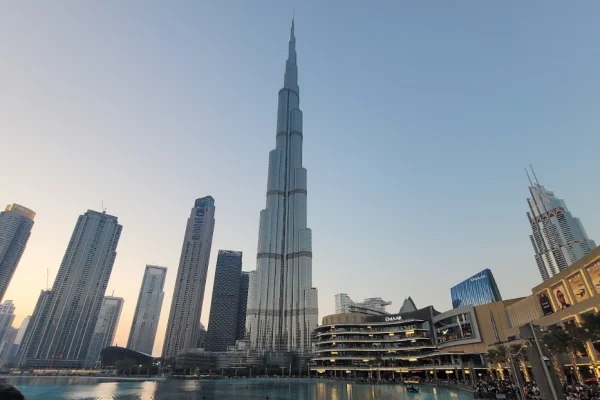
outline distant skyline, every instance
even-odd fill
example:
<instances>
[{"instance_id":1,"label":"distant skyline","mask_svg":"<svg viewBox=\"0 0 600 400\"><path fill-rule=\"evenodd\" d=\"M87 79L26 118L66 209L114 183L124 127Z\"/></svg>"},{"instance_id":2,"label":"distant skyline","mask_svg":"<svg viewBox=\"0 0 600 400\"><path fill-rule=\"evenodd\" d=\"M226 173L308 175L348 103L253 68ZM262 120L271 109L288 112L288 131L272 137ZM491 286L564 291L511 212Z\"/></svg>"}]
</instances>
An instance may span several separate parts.
<instances>
[{"instance_id":1,"label":"distant skyline","mask_svg":"<svg viewBox=\"0 0 600 400\"><path fill-rule=\"evenodd\" d=\"M259 211L265 207L267 152L274 148L276 95L282 84L292 6L294 10L304 125L304 165L311 172L308 182L309 225L313 231L313 283L319 290L319 319L334 312L334 294L344 292L357 299L379 296L394 303L386 309L395 313L408 295L421 307L432 304L440 311L450 309L449 288L486 267L492 270L504 299L527 295L541 280L532 252L527 217L528 180L522 167L533 164L541 184L560 194L585 227L590 238L600 240L599 188L593 184L598 170L596 150L600 144L600 94L599 2L560 3L508 1L500 3L468 1L457 3L381 1L376 8L357 1L254 2L224 1L215 3L138 1L85 3L67 0L53 4L5 3L0 14L0 112L3 165L8 168L0 193L0 207L16 202L37 212L31 236L5 297L16 304L15 327L32 312L49 270L51 286L78 216L88 209L101 211L101 202L124 227L107 293L126 298L115 341L125 347L146 264L164 265L170 269L165 285L165 299L153 353L158 356L162 347L189 206L198 196L213 195L218 208L205 294L211 293L218 248L234 248L244 252L244 270L255 269ZM201 321L207 326L211 295L205 295Z\"/></svg>"}]
</instances>

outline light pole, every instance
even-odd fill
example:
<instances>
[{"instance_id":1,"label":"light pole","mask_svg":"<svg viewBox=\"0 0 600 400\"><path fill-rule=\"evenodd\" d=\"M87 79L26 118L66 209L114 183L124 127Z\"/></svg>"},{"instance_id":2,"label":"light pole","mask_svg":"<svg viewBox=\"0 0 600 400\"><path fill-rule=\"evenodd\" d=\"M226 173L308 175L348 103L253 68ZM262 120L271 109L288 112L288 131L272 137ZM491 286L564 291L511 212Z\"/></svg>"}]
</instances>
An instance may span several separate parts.
<instances>
[{"instance_id":1,"label":"light pole","mask_svg":"<svg viewBox=\"0 0 600 400\"><path fill-rule=\"evenodd\" d=\"M537 335L532 322L530 322L529 325L532 332L534 341L538 351L544 373L549 385L548 385L550 389L552 394L553 400L558 400L559 398L557 394L556 390L554 386L554 382L551 377L550 372L544 358L545 358L540 345Z\"/></svg>"},{"instance_id":2,"label":"light pole","mask_svg":"<svg viewBox=\"0 0 600 400\"><path fill-rule=\"evenodd\" d=\"M513 377L517 386L519 390L519 394L521 395L521 398L525 399L526 397L524 394L520 379L519 378L517 370L518 370L515 364L513 357L515 357L519 355L523 349L523 347L521 347L517 353L513 354L510 352L510 348L506 346L506 357L508 358L509 364L513 373Z\"/></svg>"}]
</instances>

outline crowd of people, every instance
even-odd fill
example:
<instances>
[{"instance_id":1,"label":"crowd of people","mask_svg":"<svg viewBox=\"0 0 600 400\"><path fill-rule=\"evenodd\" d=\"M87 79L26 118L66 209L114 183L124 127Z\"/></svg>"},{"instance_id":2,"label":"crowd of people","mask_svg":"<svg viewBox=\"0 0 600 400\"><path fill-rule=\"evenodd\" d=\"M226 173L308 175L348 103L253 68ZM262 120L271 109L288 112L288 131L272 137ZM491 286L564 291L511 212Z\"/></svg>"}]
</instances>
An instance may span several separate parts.
<instances>
[{"instance_id":1,"label":"crowd of people","mask_svg":"<svg viewBox=\"0 0 600 400\"><path fill-rule=\"evenodd\" d=\"M600 391L597 386L571 385L563 387L566 400L600 400Z\"/></svg>"}]
</instances>

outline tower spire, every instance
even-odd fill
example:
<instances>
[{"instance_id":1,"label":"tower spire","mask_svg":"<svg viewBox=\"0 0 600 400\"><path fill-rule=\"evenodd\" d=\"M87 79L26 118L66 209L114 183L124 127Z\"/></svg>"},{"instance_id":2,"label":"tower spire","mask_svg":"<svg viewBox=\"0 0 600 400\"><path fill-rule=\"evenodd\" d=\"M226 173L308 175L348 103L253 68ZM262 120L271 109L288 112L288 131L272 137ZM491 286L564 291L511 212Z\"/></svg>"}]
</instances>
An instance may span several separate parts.
<instances>
[{"instance_id":1,"label":"tower spire","mask_svg":"<svg viewBox=\"0 0 600 400\"><path fill-rule=\"evenodd\" d=\"M284 87L299 92L297 80L297 64L295 42L296 42L295 33L294 18L292 18L292 22L290 30L290 36L289 45L288 58L286 62L286 68L284 80Z\"/></svg>"},{"instance_id":2,"label":"tower spire","mask_svg":"<svg viewBox=\"0 0 600 400\"><path fill-rule=\"evenodd\" d=\"M295 39L294 28L294 17L293 15L292 21L290 33L290 40L291 40Z\"/></svg>"}]
</instances>

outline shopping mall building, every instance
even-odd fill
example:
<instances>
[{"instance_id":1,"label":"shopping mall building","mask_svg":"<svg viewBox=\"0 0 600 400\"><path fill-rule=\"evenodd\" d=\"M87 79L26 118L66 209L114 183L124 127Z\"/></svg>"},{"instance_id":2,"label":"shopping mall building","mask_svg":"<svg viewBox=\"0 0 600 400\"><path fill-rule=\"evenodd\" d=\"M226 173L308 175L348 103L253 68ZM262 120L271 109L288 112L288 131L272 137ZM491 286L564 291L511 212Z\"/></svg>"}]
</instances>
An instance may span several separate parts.
<instances>
[{"instance_id":1,"label":"shopping mall building","mask_svg":"<svg viewBox=\"0 0 600 400\"><path fill-rule=\"evenodd\" d=\"M490 369L485 356L488 351L500 345L508 346L522 342L519 327L531 323L544 329L554 326L568 327L579 322L583 314L598 311L600 307L600 246L563 271L532 289L532 293L526 297L475 306L462 306L443 313L438 312L431 306L414 311L399 314L375 316L356 313L336 314L324 317L321 325L314 332L315 355L311 363L311 369L314 373L337 376L372 376L375 372L385 378L405 374L436 378L466 379L505 373L509 368L505 363ZM594 368L600 367L600 358L592 345L588 343L586 352L577 354L577 362L574 366L566 359L561 360L567 371L578 368L584 379L594 376ZM528 366L523 364L519 367L525 379L529 378Z\"/></svg>"}]
</instances>

